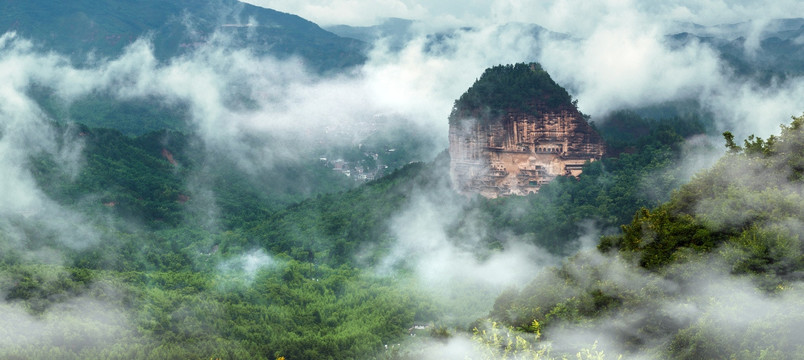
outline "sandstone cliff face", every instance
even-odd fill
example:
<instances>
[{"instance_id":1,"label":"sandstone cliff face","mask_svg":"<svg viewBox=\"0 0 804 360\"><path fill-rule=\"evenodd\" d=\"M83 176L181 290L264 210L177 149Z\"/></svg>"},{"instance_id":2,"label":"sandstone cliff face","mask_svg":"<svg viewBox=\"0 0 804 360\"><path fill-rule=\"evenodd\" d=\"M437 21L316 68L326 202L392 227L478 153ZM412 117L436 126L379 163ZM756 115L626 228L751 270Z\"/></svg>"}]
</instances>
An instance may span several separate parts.
<instances>
[{"instance_id":1,"label":"sandstone cliff face","mask_svg":"<svg viewBox=\"0 0 804 360\"><path fill-rule=\"evenodd\" d=\"M463 193L477 193L490 198L511 195L524 195L537 192L541 186L561 175L579 176L584 162L599 160L604 153L605 146L601 138L590 126L573 104L550 106L544 103L535 103L536 111L526 112L518 110L510 110L500 118L490 121L478 121L470 118L451 121L449 133L452 181L457 190Z\"/></svg>"}]
</instances>

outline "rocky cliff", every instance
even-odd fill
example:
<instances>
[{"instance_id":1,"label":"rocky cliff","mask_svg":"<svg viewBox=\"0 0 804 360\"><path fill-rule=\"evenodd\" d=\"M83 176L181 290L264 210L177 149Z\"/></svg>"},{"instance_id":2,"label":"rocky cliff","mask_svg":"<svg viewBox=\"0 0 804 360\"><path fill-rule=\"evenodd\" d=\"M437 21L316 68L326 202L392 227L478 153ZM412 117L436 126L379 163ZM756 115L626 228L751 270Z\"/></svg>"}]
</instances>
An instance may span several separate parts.
<instances>
[{"instance_id":1,"label":"rocky cliff","mask_svg":"<svg viewBox=\"0 0 804 360\"><path fill-rule=\"evenodd\" d=\"M578 176L585 161L599 160L604 153L606 145L578 110L565 90L556 84L538 64L518 64L491 68L457 101L450 116L449 149L451 160L451 175L454 187L462 193L477 193L490 198L511 195L523 195L537 192L541 186L562 175Z\"/></svg>"}]
</instances>

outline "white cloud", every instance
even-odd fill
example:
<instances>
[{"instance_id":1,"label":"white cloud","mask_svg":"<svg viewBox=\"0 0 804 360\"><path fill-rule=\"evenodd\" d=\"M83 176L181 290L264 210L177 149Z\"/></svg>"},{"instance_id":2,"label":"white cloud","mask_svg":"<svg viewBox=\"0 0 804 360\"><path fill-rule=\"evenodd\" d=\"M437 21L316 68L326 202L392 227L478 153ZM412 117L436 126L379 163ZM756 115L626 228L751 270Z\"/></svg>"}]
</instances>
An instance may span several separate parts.
<instances>
[{"instance_id":1,"label":"white cloud","mask_svg":"<svg viewBox=\"0 0 804 360\"><path fill-rule=\"evenodd\" d=\"M131 322L127 311L114 303L121 295L118 290L106 284L96 283L89 291L102 296L106 301L83 295L51 294L50 298L28 303L20 301L7 300L6 294L1 294L3 299L0 303L0 357L8 358L20 353L35 353L36 349L49 348L71 348L77 353L86 349L99 350L114 344L122 344L132 340L135 335L135 328ZM60 277L66 275L57 269L54 273L43 272L39 273L44 282L58 282ZM40 313L34 314L31 304L41 305L45 303L49 305ZM6 273L0 273L0 282L8 281Z\"/></svg>"},{"instance_id":2,"label":"white cloud","mask_svg":"<svg viewBox=\"0 0 804 360\"><path fill-rule=\"evenodd\" d=\"M533 239L505 234L489 234L483 215L474 211L467 211L465 199L455 198L448 189L449 184L442 183L425 189L416 189L412 191L406 204L389 219L389 229L394 239L393 243L376 266L375 271L382 275L392 275L405 268L412 273L423 291L442 304L445 314L438 320L450 325L462 327L487 314L499 293L507 287L525 284L543 269L559 263L559 257L533 245ZM489 250L486 242L490 238L496 238L505 244L503 249Z\"/></svg>"},{"instance_id":3,"label":"white cloud","mask_svg":"<svg viewBox=\"0 0 804 360\"><path fill-rule=\"evenodd\" d=\"M275 266L278 262L262 249L255 249L251 251L226 260L218 265L218 270L227 276L231 276L237 279L244 279L247 283L251 283L255 278L259 271L268 268Z\"/></svg>"},{"instance_id":4,"label":"white cloud","mask_svg":"<svg viewBox=\"0 0 804 360\"><path fill-rule=\"evenodd\" d=\"M98 236L83 216L74 213L50 199L38 186L29 167L33 156L48 154L57 162L55 170L74 178L81 165L82 142L67 133L61 133L52 127L47 116L25 93L32 84L47 82L49 76L59 73L63 76L70 76L69 72L59 71L66 66L62 59L54 55L35 55L30 42L17 39L15 34L11 33L0 36L0 79L8 79L0 84L0 174L0 185L3 189L3 194L0 198L0 227L15 244L28 244L29 231L19 229L22 223L30 223L37 233L33 236L54 237L58 243L76 249L81 249L98 241ZM58 257L45 256L50 260Z\"/></svg>"},{"instance_id":5,"label":"white cloud","mask_svg":"<svg viewBox=\"0 0 804 360\"><path fill-rule=\"evenodd\" d=\"M729 68L708 45L694 42L681 47L669 44L665 36L678 28L677 21L688 21L709 25L754 20L749 24L726 31L738 31L733 36L747 37L746 53L750 55L757 50L759 37L769 19L804 15L804 5L794 1L765 4L748 1L678 1L661 3L630 0L613 0L591 3L574 0L540 2L523 0L421 3L412 1L400 3L399 8L353 1L313 1L288 3L264 1L259 5L276 8L305 16L304 9L311 7L331 9L332 16L351 9L376 9L366 12L367 23L375 22L378 16L408 17L411 8L423 22L421 29L466 25L476 27L474 31L459 31L456 36L443 40L442 51L425 51L426 40L421 37L414 39L399 53L386 52L381 46L376 48L363 70L371 93L386 95L376 101L394 111L404 108L432 109L424 117L412 111L416 119L428 119L439 132L443 123L436 118L447 113L452 100L458 97L485 68L498 64L538 60L560 85L567 87L580 102L581 110L599 119L611 110L686 98L702 98L705 108L714 112L723 128L766 136L777 129L777 123L804 110L796 100L803 91L802 81L792 81L764 90L750 81L734 79ZM540 39L536 41L522 28L496 26L513 21L538 24L554 31L567 32L575 36L575 40ZM330 19L321 23L338 23Z\"/></svg>"},{"instance_id":6,"label":"white cloud","mask_svg":"<svg viewBox=\"0 0 804 360\"><path fill-rule=\"evenodd\" d=\"M322 25L346 24L358 26L373 25L388 17L416 19L431 23L440 22L455 25L470 25L515 22L536 23L556 31L569 32L580 35L590 26L600 22L601 17L616 15L624 10L637 9L650 21L682 21L710 25L741 22L751 19L766 19L804 16L804 5L795 0L782 0L771 3L754 1L716 0L676 0L668 2L658 2L646 0L612 0L593 2L578 0L557 0L548 2L533 0L503 0L441 1L433 2L409 0L386 0L380 1L358 0L317 0L299 1L277 0L246 0L245 2L259 6L296 14Z\"/></svg>"}]
</instances>

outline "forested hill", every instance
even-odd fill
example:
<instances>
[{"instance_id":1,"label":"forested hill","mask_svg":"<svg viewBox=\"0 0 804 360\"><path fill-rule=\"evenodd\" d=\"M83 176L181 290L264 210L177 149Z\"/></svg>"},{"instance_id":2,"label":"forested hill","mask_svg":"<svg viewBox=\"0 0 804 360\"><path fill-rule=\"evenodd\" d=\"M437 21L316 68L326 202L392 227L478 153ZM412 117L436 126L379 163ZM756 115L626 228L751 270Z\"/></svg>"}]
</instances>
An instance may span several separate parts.
<instances>
[{"instance_id":1,"label":"forested hill","mask_svg":"<svg viewBox=\"0 0 804 360\"><path fill-rule=\"evenodd\" d=\"M499 65L486 69L479 79L456 101L449 118L451 124L463 118L474 117L485 123L496 119L507 111L520 111L528 113L535 113L538 100L551 107L566 106L573 106L571 97L565 89L553 81L547 72L537 63L526 64L519 63L512 65Z\"/></svg>"},{"instance_id":2,"label":"forested hill","mask_svg":"<svg viewBox=\"0 0 804 360\"><path fill-rule=\"evenodd\" d=\"M0 33L15 31L21 36L31 39L44 48L68 55L81 64L88 55L111 57L119 55L124 47L141 37L152 37L157 57L163 60L187 52L208 41L216 31L230 36L228 45L234 48L248 48L258 54L269 54L281 58L297 55L302 57L313 70L326 71L352 66L364 62L364 43L357 40L339 37L300 17L231 0L206 1L198 0L93 1L89 0L62 1L29 0L27 1L0 1Z\"/></svg>"},{"instance_id":3,"label":"forested hill","mask_svg":"<svg viewBox=\"0 0 804 360\"><path fill-rule=\"evenodd\" d=\"M304 158L279 162L271 169L247 175L235 163L234 159L223 155L208 154L191 135L167 130L148 133L137 137L129 137L116 130L73 125L54 124L69 141L80 140L84 159L77 174L69 174L60 169L53 155L45 153L32 156L31 163L34 176L43 190L56 201L76 207L80 211L97 212L139 222L152 228L175 227L187 222L199 224L193 209L219 207L222 224L238 224L267 216L271 212L320 193L337 192L355 186L355 182L321 164L317 157ZM200 173L208 174L202 179L197 179ZM204 196L205 192L207 188L213 195ZM85 198L92 193L92 202Z\"/></svg>"},{"instance_id":4,"label":"forested hill","mask_svg":"<svg viewBox=\"0 0 804 360\"><path fill-rule=\"evenodd\" d=\"M549 341L555 349L574 348L569 339L575 337L599 340L597 349L609 354L620 353L629 358L713 359L802 358L802 349L797 333L802 320L802 273L804 269L803 245L800 233L804 217L802 191L804 171L804 115L782 127L781 135L763 139L752 136L739 145L728 131L724 135L729 153L710 169L699 174L662 205L638 211L619 235L602 237L597 251L580 253L553 270L544 273L520 289L512 289L498 297L490 318L529 333L542 341Z\"/></svg>"}]
</instances>

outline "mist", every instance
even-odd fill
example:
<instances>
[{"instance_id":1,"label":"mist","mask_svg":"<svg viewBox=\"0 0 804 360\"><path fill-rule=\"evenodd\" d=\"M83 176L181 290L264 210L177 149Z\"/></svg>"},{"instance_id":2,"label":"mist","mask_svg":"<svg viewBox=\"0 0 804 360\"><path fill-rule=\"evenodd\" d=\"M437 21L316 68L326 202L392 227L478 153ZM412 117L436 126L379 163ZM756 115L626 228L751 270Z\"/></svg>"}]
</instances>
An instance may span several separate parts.
<instances>
[{"instance_id":1,"label":"mist","mask_svg":"<svg viewBox=\"0 0 804 360\"><path fill-rule=\"evenodd\" d=\"M342 74L320 75L304 67L300 59L280 60L244 49L231 49L225 35L217 34L194 51L166 62L157 61L149 38L138 39L117 58L99 59L86 67L76 67L63 55L48 52L11 32L0 37L0 151L0 187L6 191L0 199L0 230L8 250L22 253L29 260L51 264L63 264L62 249L81 250L97 245L102 237L98 222L51 199L33 179L30 157L39 154L51 155L66 178L75 178L83 166L83 141L53 125L53 121L68 122L72 119L51 119L29 95L31 86L47 85L65 105L97 92L123 100L157 98L164 104L188 106L187 127L208 154L229 158L246 174L272 169L279 163L316 157L318 146L355 146L365 139L359 131L380 117L409 126L429 142L418 160L428 162L447 146L448 116L456 100L488 66L536 60L579 101L580 110L598 120L615 110L693 99L715 116L717 131L731 130L739 139L753 133L764 137L777 133L781 121L804 111L804 78L796 77L764 83L736 75L710 45L694 41L678 47L665 37L682 21L712 25L754 19L744 51L751 54L768 19L804 13L801 3L789 0L770 4L707 2L679 2L659 5L633 1L610 1L589 6L572 0L539 5L522 1L421 4L405 1L375 3L259 2L252 3L297 13L324 24L370 25L389 15L427 21L401 49L392 49L384 38L371 45L366 64ZM408 270L424 290L447 303L467 306L447 315L454 326L465 326L488 313L502 289L524 284L562 262L562 258L534 245L534 239L498 233L504 244L501 250L484 251L482 241L488 234L478 213L465 212L466 199L451 197L448 182L431 189L418 189L388 221L395 243L372 271L390 277ZM607 353L628 353L622 337L607 337L609 333L622 334L652 313L673 314L673 324L690 324L702 318L713 320L713 328L746 331L756 319L776 317L798 306L798 290L774 298L757 292L751 279L731 276L722 259L699 259L690 263L702 276L689 276L689 270L677 269L679 279L668 279L644 273L622 259L605 256L591 250L600 231L590 228L588 236L576 241L601 282L610 283L613 290L653 287L675 299L646 305L642 312L608 317L583 328L568 323L547 338L557 351L574 351L574 344L592 345L596 340ZM53 316L76 318L76 330L102 343L127 330L126 318L119 307L76 297L50 310ZM22 323L25 330L12 338L17 344L44 334L43 342L59 343L54 334L66 332L46 319L34 318L15 303L2 302L4 327ZM218 272L252 281L260 270L274 265L277 260L260 248L220 262ZM724 153L698 144L691 138L680 176L688 178ZM202 170L188 184L204 200L207 227L217 229L219 212ZM474 354L468 339L459 335L444 345L441 354ZM77 320L89 309L89 317L113 330L100 333ZM532 27L512 22L535 23L557 33L534 34ZM43 235L54 242L32 246L28 240ZM429 30L445 31L449 35L434 41ZM577 269L577 279L593 278L587 269ZM782 328L798 331L795 321L781 321ZM449 300L464 296L473 290L474 299ZM706 215L706 203L698 211ZM567 291L583 291L584 285Z\"/></svg>"},{"instance_id":2,"label":"mist","mask_svg":"<svg viewBox=\"0 0 804 360\"><path fill-rule=\"evenodd\" d=\"M706 25L731 24L751 19L763 19L782 18L804 13L804 7L796 1L782 1L771 4L764 4L751 1L705 1L677 0L658 4L648 1L627 0L597 2L593 4L574 0L547 2L520 0L494 1L488 0L474 0L469 2L453 1L444 1L436 3L424 3L413 0L359 1L327 1L319 0L300 2L281 0L247 0L252 4L297 14L322 25L346 24L356 26L373 25L388 17L406 18L433 23L444 22L451 26L465 26L490 23L523 22L536 23L560 32L576 32L594 25L601 14L615 13L624 8L637 9L649 18L669 21L690 22ZM577 19L590 19L587 21L577 21Z\"/></svg>"},{"instance_id":3,"label":"mist","mask_svg":"<svg viewBox=\"0 0 804 360\"><path fill-rule=\"evenodd\" d=\"M744 52L749 57L757 51L759 40L770 19L800 13L773 6L761 10L750 4L672 4L656 6L627 1L588 6L560 1L542 14L521 20L538 24L553 30L570 32L571 38L544 32L536 37L525 27L474 22L473 28L454 32L434 51L423 52L415 39L394 56L410 58L412 54L465 70L483 68L474 64L480 58L487 67L507 58L499 54L517 54L518 59L506 62L538 61L553 78L579 100L579 109L599 122L615 110L659 105L667 102L694 100L715 119L714 135L729 129L740 139L752 134L763 137L776 134L784 121L803 112L804 78L795 76L764 83L755 78L738 75L710 44L694 41L679 45L668 38L683 20L712 25L753 19L743 32L729 33L723 36L746 37ZM721 257L694 260L682 266L695 269L700 276L691 276L692 270L673 269L673 274L662 276L647 274L625 260L600 254L588 248L567 266L574 269L578 262L593 261L592 269L578 267L576 280L588 285L599 274L598 283L613 284L611 291L653 288L674 300L652 303L631 314L614 314L588 325L564 324L544 339L556 353L572 353L597 343L596 349L611 355L628 354L629 358L662 358L654 353L635 353L632 343L645 341L645 348L669 347L675 339L629 333L657 313L668 317L669 327L701 326L709 337L722 329L734 329L733 335L748 330L751 326L777 317L796 306L795 295L776 297L757 291L755 279L731 275L730 267ZM532 245L532 239L508 239L503 250L481 259L469 249L486 234L483 228L470 228L481 221L457 210L462 204L434 193L414 196L407 207L390 221L398 242L379 270L383 271L404 259L425 287L446 293L468 291L460 286L473 282L476 298L486 293L476 289L492 287L487 293L498 293L510 285L523 284L562 260ZM698 171L711 167L724 153L719 136L689 138L675 175L690 180ZM451 353L457 358L480 356L481 350L459 334L451 340L428 349L436 359ZM506 11L516 15L536 13L541 8L503 2L493 8L492 15ZM470 227L462 237L450 237L445 230L457 221L460 216ZM795 334L798 330L795 321L782 321L781 326ZM742 170L733 170L732 177L743 179ZM576 18L596 19L583 23L567 21ZM473 309L491 308L490 301ZM724 339L727 348L740 346ZM647 187L645 197L656 196ZM453 78L466 84L459 73ZM582 291L583 286L568 291ZM739 222L740 216L728 220Z\"/></svg>"},{"instance_id":4,"label":"mist","mask_svg":"<svg viewBox=\"0 0 804 360\"><path fill-rule=\"evenodd\" d=\"M263 269L269 269L277 265L278 261L273 258L262 249L256 249L226 260L218 264L218 271L227 277L235 279L244 279L246 284L251 284L259 271Z\"/></svg>"},{"instance_id":5,"label":"mist","mask_svg":"<svg viewBox=\"0 0 804 360\"><path fill-rule=\"evenodd\" d=\"M572 33L573 37L560 37L550 32L535 36L529 26L496 23L458 30L435 42L422 32L398 51L389 49L382 39L373 46L366 64L345 74L322 77L305 69L299 60L280 61L268 56L257 56L247 50L228 50L226 36L217 33L201 48L164 64L156 60L149 40L141 39L129 46L119 58L100 61L96 66L79 70L59 55L42 53L29 43L10 34L1 40L10 64L17 93L31 84L49 84L66 103L93 92L109 92L121 99L156 97L167 104L188 104L189 125L210 151L230 155L244 170L270 168L277 162L309 155L309 144L345 142L355 145L362 139L327 136L334 133L353 131L381 116L413 124L431 144L421 160L429 160L446 147L447 117L454 101L488 66L536 60L579 101L580 110L599 121L614 110L647 106L677 100L697 99L703 108L716 116L720 129L733 131L737 136L773 134L779 124L762 120L786 118L803 110L795 101L804 93L804 83L799 77L761 87L750 79L738 78L707 44L692 42L679 47L666 40L671 28L669 21L656 21L656 8L625 1L584 8L596 22L589 22L589 29ZM551 4L546 14L560 13L571 4ZM535 16L530 22L545 26L548 30L567 31L557 24L540 23ZM299 139L291 144L272 145L278 139ZM495 7L523 8L510 2ZM555 22L563 17L549 17Z\"/></svg>"}]
</instances>

